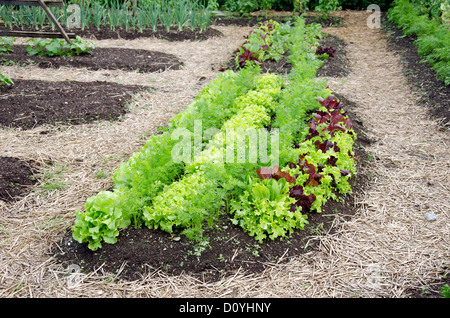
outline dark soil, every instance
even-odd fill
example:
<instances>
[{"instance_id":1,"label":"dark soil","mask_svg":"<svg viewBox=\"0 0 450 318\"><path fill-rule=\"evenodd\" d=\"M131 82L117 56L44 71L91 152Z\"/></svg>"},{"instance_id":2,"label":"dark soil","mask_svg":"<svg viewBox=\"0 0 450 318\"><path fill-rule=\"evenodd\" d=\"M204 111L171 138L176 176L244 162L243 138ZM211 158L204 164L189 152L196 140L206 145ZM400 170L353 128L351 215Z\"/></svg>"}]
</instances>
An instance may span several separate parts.
<instances>
[{"instance_id":1,"label":"dark soil","mask_svg":"<svg viewBox=\"0 0 450 318\"><path fill-rule=\"evenodd\" d=\"M142 86L130 86L104 82L78 82L74 81L58 82L51 82L35 80L14 80L14 86L0 90L0 126L29 129L45 124L68 124L72 125L81 124L98 120L117 120L126 113L128 102L132 99L133 95L144 90Z\"/></svg>"},{"instance_id":2,"label":"dark soil","mask_svg":"<svg viewBox=\"0 0 450 318\"><path fill-rule=\"evenodd\" d=\"M335 77L346 77L349 73L349 62L347 58L347 45L345 41L334 35L329 34L321 41L320 46L326 48L330 47L336 50L333 56L331 56L325 60L323 65L319 69L316 76Z\"/></svg>"},{"instance_id":3,"label":"dark soil","mask_svg":"<svg viewBox=\"0 0 450 318\"><path fill-rule=\"evenodd\" d=\"M82 54L78 56L41 56L37 55L29 56L26 50L26 45L16 45L13 49L13 53L0 55L0 65L7 65L12 64L27 65L34 64L42 68L54 68L65 67L86 68L89 70L113 70L138 71L143 73L160 72L170 69L177 70L181 68L183 64L175 55L155 51L151 51L140 49L114 48L102 48L98 47L93 50L91 54Z\"/></svg>"},{"instance_id":4,"label":"dark soil","mask_svg":"<svg viewBox=\"0 0 450 318\"><path fill-rule=\"evenodd\" d=\"M434 118L442 119L444 127L450 129L450 85L445 86L443 82L437 78L435 70L418 55L417 49L414 44L416 37L414 36L404 35L402 31L393 24L388 22L384 14L382 20L383 29L386 31L388 42L392 50L397 54L401 56L402 66L409 85L417 92L420 97L420 103L429 110L430 115Z\"/></svg>"},{"instance_id":5,"label":"dark soil","mask_svg":"<svg viewBox=\"0 0 450 318\"><path fill-rule=\"evenodd\" d=\"M181 32L174 26L168 31L163 27L159 25L155 31L151 29L146 29L141 31L132 29L127 30L123 28L117 28L116 30L112 30L108 25L102 25L98 30L95 26L91 26L83 30L79 29L66 30L66 32L72 33L85 39L96 39L100 40L109 39L122 39L131 40L141 38L149 38L153 37L170 41L186 41L184 40L201 41L206 40L212 37L219 37L224 35L220 31L210 27L201 32L199 28L191 30L188 28L184 28ZM49 26L45 26L41 31L51 31ZM15 27L11 30L22 31L22 28ZM23 31L34 31L36 30L31 30L24 27Z\"/></svg>"},{"instance_id":6,"label":"dark soil","mask_svg":"<svg viewBox=\"0 0 450 318\"><path fill-rule=\"evenodd\" d=\"M126 279L133 280L150 271L161 270L169 274L176 275L186 272L206 281L212 281L220 278L223 273L240 269L250 273L263 271L266 267L265 263L284 262L303 253L318 248L318 241L310 240L313 235L324 235L328 232L333 233L335 229L331 228L336 216L346 219L351 218L356 210L354 204L355 200L364 190L368 183L368 179L364 174L362 168L368 163L368 157L363 148L371 142L363 133L363 123L356 118L350 109L355 105L342 96L338 96L346 107L354 123L355 130L358 134L355 150L358 161L359 176L351 181L353 194L342 197L340 202L330 201L324 207L322 213L308 213L309 224L301 231L295 231L292 236L286 239L271 241L260 243L243 231L239 226L233 225L224 211L212 227L206 229L204 235L210 238L206 246L197 245L182 236L168 234L159 230L151 230L144 227L137 229L131 226L121 231L116 244L103 244L102 248L96 251L89 250L86 244L81 244L73 240L71 229L64 233L54 250L56 258L63 266L77 264L86 272L90 272L104 264L104 269L111 272L117 272L123 263L127 263L120 276Z\"/></svg>"},{"instance_id":7,"label":"dark soil","mask_svg":"<svg viewBox=\"0 0 450 318\"><path fill-rule=\"evenodd\" d=\"M284 23L289 21L293 22L295 19L295 17L289 16L268 16L267 17L261 16L237 17L218 17L213 19L212 24L220 26L227 26L231 25L242 26L256 26L260 23L268 20L272 20L276 21L280 23ZM343 25L343 18L339 17L334 17L332 16L323 18L319 16L304 16L305 22L307 24L317 23L322 25L322 27L338 27Z\"/></svg>"},{"instance_id":8,"label":"dark soil","mask_svg":"<svg viewBox=\"0 0 450 318\"><path fill-rule=\"evenodd\" d=\"M37 182L35 177L33 168L25 161L11 157L0 157L0 200L7 202L12 202L26 194L29 188Z\"/></svg>"},{"instance_id":9,"label":"dark soil","mask_svg":"<svg viewBox=\"0 0 450 318\"><path fill-rule=\"evenodd\" d=\"M99 30L95 27L92 26L84 30L75 30L72 32L86 39L94 38L99 40L108 39L122 39L131 40L139 38L153 37L173 42L176 41L184 41L188 40L195 41L202 41L214 37L219 37L224 35L220 31L210 27L203 31L198 29L192 30L185 27L181 32L174 26L168 31L163 27L159 25L155 31L151 29L146 29L141 31L135 30L116 29L115 32L108 27L104 26Z\"/></svg>"}]
</instances>

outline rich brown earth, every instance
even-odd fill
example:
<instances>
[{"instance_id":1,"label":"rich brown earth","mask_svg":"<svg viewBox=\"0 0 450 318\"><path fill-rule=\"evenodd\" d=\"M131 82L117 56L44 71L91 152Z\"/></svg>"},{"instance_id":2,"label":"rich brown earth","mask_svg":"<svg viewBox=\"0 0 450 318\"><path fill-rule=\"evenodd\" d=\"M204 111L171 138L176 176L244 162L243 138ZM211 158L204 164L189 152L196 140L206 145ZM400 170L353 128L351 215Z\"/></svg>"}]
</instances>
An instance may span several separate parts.
<instances>
[{"instance_id":1,"label":"rich brown earth","mask_svg":"<svg viewBox=\"0 0 450 318\"><path fill-rule=\"evenodd\" d=\"M334 77L343 77L349 75L349 62L346 56L346 44L343 40L336 36L329 34L321 40L320 46L324 48L330 47L336 50L333 56L326 59L321 67L317 72L317 76Z\"/></svg>"},{"instance_id":2,"label":"rich brown earth","mask_svg":"<svg viewBox=\"0 0 450 318\"><path fill-rule=\"evenodd\" d=\"M0 126L26 129L30 129L45 124L68 124L73 125L86 123L98 120L116 120L126 113L127 104L135 94L145 89L140 86L128 86L105 82L78 82L74 81L54 82L35 80L14 80L14 85L0 91Z\"/></svg>"},{"instance_id":3,"label":"rich brown earth","mask_svg":"<svg viewBox=\"0 0 450 318\"><path fill-rule=\"evenodd\" d=\"M210 27L202 31L198 28L193 30L185 27L181 32L174 26L168 31L163 27L159 25L155 31L151 29L147 29L140 31L131 29L127 30L123 28L118 28L115 30L110 29L109 26L102 25L98 30L95 26L91 26L82 30L81 29L65 30L68 32L73 33L85 39L95 39L99 40L110 39L122 39L131 40L139 38L152 37L169 41L183 41L187 40L202 41L212 37L219 37L223 35L220 31ZM41 31L45 30L49 31L50 27L45 26ZM21 28L14 27L12 30L22 31ZM30 30L24 27L24 31L33 31L35 30Z\"/></svg>"},{"instance_id":4,"label":"rich brown earth","mask_svg":"<svg viewBox=\"0 0 450 318\"><path fill-rule=\"evenodd\" d=\"M0 55L0 65L8 65L12 64L25 65L36 65L42 68L55 68L64 67L85 68L89 70L113 70L136 71L143 73L160 72L167 70L177 70L181 68L183 63L174 55L161 52L138 49L116 48L104 48L98 47L93 50L91 54L83 54L76 56L44 56L36 55L30 56L26 50L27 45L17 45L13 47L13 53Z\"/></svg>"},{"instance_id":5,"label":"rich brown earth","mask_svg":"<svg viewBox=\"0 0 450 318\"><path fill-rule=\"evenodd\" d=\"M34 176L34 172L29 163L19 159L11 157L0 157L0 200L7 202L12 202L28 192L29 188L37 182Z\"/></svg>"},{"instance_id":6,"label":"rich brown earth","mask_svg":"<svg viewBox=\"0 0 450 318\"><path fill-rule=\"evenodd\" d=\"M72 31L83 38L89 39L90 38L94 38L99 40L108 39L123 39L130 40L145 37L153 37L170 41L186 41L184 40L201 41L206 40L212 37L219 37L223 35L219 30L209 27L201 32L199 28L192 30L188 28L184 28L181 32L175 27L171 27L168 32L164 27L160 26L154 31L151 29L146 29L141 31L135 30L126 30L121 28L113 31L108 27L102 27L98 29L92 26L84 30L78 30Z\"/></svg>"}]
</instances>

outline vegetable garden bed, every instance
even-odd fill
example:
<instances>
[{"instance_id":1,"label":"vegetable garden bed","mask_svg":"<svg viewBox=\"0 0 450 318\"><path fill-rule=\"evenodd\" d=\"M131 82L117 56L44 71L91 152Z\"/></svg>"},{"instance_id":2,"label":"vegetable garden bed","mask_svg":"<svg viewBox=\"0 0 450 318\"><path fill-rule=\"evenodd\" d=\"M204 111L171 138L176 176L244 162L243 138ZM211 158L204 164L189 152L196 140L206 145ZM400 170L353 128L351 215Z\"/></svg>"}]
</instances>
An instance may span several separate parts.
<instances>
[{"instance_id":1,"label":"vegetable garden bed","mask_svg":"<svg viewBox=\"0 0 450 318\"><path fill-rule=\"evenodd\" d=\"M307 217L309 223L305 230L301 231L288 230L292 235L283 238L285 230L280 229L280 234L272 232L271 239L262 240L267 235L257 229L257 238L255 234L249 235L248 230L243 230L242 225L243 220L239 223L230 218L228 202L224 208L222 200L224 196L220 192L220 184L209 184L207 179L201 179L197 182L207 182L199 187L194 183L191 188L186 188L187 192L196 191L195 197L182 199L186 201L193 200L187 205L191 207L186 211L194 220L196 210L209 209L212 205L216 210L204 230L199 228L203 222L201 218L199 223L193 226L187 225L187 231L180 228L174 223L174 227L162 224L152 229L144 228L142 221L136 224L136 220L143 216L134 216L135 226L125 226L111 237L105 237L105 242L114 244L101 244L101 239L92 231L98 231L89 226L89 222L96 222L96 218L105 220L113 215L107 212L102 216L98 216L109 210L109 206L119 208L121 204L118 197L128 200L136 200L131 197L127 199L127 195L144 195L137 201L130 201L126 206L141 209L139 205L148 201L145 197L149 195L144 193L157 193L163 191L161 195L172 192L172 186L175 192L185 191L181 189L175 190L178 185L191 180L197 175L201 178L202 172L194 170L188 171L193 168L192 162L186 166L185 176L179 175L179 165L170 162L167 156L165 147L171 147L166 141L158 145L158 139L163 139L170 135L164 134L158 136L154 136L140 152L133 155L130 161L122 164L115 174L115 185L112 191L104 191L89 199L86 206L87 210L85 213L77 214L77 220L75 225L61 240L56 251L56 256L63 264L67 265L75 261L79 264L81 263L84 270L91 271L105 263L105 268L109 271L116 271L121 270L123 275L130 279L135 279L144 274L149 270L162 269L172 274L177 274L186 271L195 275L200 275L205 279L218 279L224 271L235 270L239 268L250 271L262 271L265 267L265 263L285 261L298 254L307 251L314 246L314 242L310 242L311 235L318 234L324 234L333 230L333 225L341 218L351 215L354 211L354 196L358 195L358 191L363 191L366 180L358 175L357 180L352 173L352 179L346 178L344 182L335 180L342 187L349 189L355 186L358 190L351 196L342 196L337 193L349 191L341 189L334 194L328 194L333 197L337 195L343 202L330 202L318 201L314 203L316 197L314 194L306 195L296 193L302 190L302 182L290 189L290 197L298 199L297 203L289 203L293 212L301 206L305 220ZM154 217L163 219L167 217L164 213L175 213L174 218L182 217L177 215L184 207L177 207L177 201L171 202L171 195L167 194L167 199L161 199L162 197L154 197L154 201L148 207L144 206L144 218L152 218L151 213L159 213L151 207L161 205L163 209L165 205L175 204L159 216ZM341 112L339 107L334 110L338 104L327 100L323 101L322 105L336 105L334 106L327 106L334 115L338 121L330 125L330 133L337 129L346 134L347 128L352 127L357 134L361 133L361 127L358 122L352 126L349 121L344 119L341 115L337 115L336 111ZM314 160L303 158L301 153L297 164L289 163L290 169L305 169L309 174L309 179L305 181L305 185L319 185L322 169L329 169L322 165L315 164L319 174L310 172L313 165L309 164L307 160ZM234 75L226 72L214 82L209 85L212 92L216 90L216 85L221 85L221 80L225 86L226 81L247 81L244 85L253 85L249 80L255 76L250 69L240 71ZM193 120L207 110L197 109L195 101L186 111L181 113L174 118L169 126L169 130L177 125L185 123L192 125L188 122ZM353 162L353 156L357 158L357 162L360 167L365 164L367 157L363 151L363 142L370 142L365 138L357 142L356 147L348 150L349 159ZM307 72L299 77L296 82L301 81L305 86L299 90L310 89L314 86L308 77L310 73L302 68L307 68L303 57L299 62L293 60L296 72ZM306 98L303 102L312 104L309 113L321 105L316 101L306 99L313 96L299 95L295 88L286 88L284 98L291 99L290 94L302 99ZM149 187L144 186L142 182L146 182L145 177L141 177L136 189L133 180L136 171L131 166L140 169L149 169L151 173ZM225 98L225 91L229 89L224 86L221 92L224 96L216 96L211 100L208 89L204 89L197 99L199 106L209 102L214 103L214 98ZM275 112L269 126L279 127L283 130L288 128L280 126L283 116L288 121L291 115L280 109L280 113ZM289 147L300 148L304 146L287 145L286 143L295 141L293 134L298 129L294 125L286 136L287 140L282 139L282 147ZM301 123L301 117L305 121L307 117L305 109L298 105L298 118L292 118L301 128L308 123ZM258 170L256 174L253 170L254 178L259 174L261 185L277 183L284 184L274 175L269 177L274 182L265 182ZM322 148L320 139L317 139L315 148L319 147L324 154L329 150L328 141L324 142ZM152 163L145 163L149 160L158 160L165 163L152 173ZM317 132L311 118L309 131L311 134L309 139L315 139ZM170 175L164 176L166 184L162 189L161 182L156 172L159 169L158 174L170 172ZM272 75L262 76L256 72L256 78L260 78L257 83L266 77L272 81L278 77ZM225 100L220 103L222 114L230 101ZM319 112L316 119L321 118L327 122L327 113ZM221 168L207 163L202 166L213 170ZM329 157L328 161L331 166L336 165L336 158ZM246 169L244 164L244 174L249 173L248 169L254 169L259 166L251 165ZM239 203L237 195L232 204L246 204L245 199ZM346 177L350 170L342 170L344 166L341 166L341 174ZM219 178L242 178L232 174L228 177L218 175ZM339 148L335 142L333 153L341 153ZM245 94L234 92L241 95L236 101L245 100ZM211 104L209 112L214 112L214 104ZM350 102L341 97L343 105ZM191 239L196 237L200 234L204 239ZM335 126L340 120L344 120L343 124ZM292 180L288 178L289 174L281 180ZM216 118L211 113L207 118ZM116 214L120 223L121 214ZM250 89L248 99L254 91ZM348 186L343 185L346 181L350 182ZM268 90L262 86L261 92ZM232 164L228 169L236 169ZM82 237L88 240L81 243ZM109 222L118 222L111 218ZM323 201L322 194L317 194ZM148 146L149 153L144 152ZM207 194L212 191L218 194ZM322 211L322 213L317 213L316 209ZM255 119L247 119L247 126L249 121ZM89 241L89 246L83 243ZM280 235L282 238L273 239ZM130 209L128 213L135 213ZM311 179L312 176L319 179ZM235 186L239 187L239 181ZM170 221L162 221L170 224ZM242 85L241 90L246 88ZM306 199L310 202L301 201ZM309 89L305 87L312 85ZM237 171L232 173L243 173ZM327 182L334 179L330 178ZM80 243L73 239L76 238ZM296 107L292 105L287 107ZM138 163L134 161L143 161ZM118 239L114 238L119 235ZM126 263L125 267L121 266ZM229 111L233 111L233 107Z\"/></svg>"},{"instance_id":2,"label":"vegetable garden bed","mask_svg":"<svg viewBox=\"0 0 450 318\"><path fill-rule=\"evenodd\" d=\"M354 148L358 161L358 176L351 179L350 184L354 190L351 195L341 196L338 202L331 200L323 207L321 213L307 212L309 225L303 231L296 231L288 238L260 243L243 231L241 227L234 225L223 210L220 217L213 227L207 229L205 235L211 237L208 246L201 246L177 234L169 234L161 230L150 230L144 227L138 228L131 226L122 230L118 242L112 245L106 244L97 251L90 250L86 244L80 244L73 239L71 230L67 231L61 238L54 250L57 259L65 268L71 264L80 264L86 274L102 267L106 272L119 273L124 279L135 280L152 272L160 270L170 275L177 275L185 272L204 281L214 281L220 279L224 274L239 270L249 273L260 273L273 263L285 263L303 253L317 250L318 244L317 236L333 234L339 223L351 218L357 210L355 203L358 197L362 196L370 180L364 173L364 169L369 163L369 157L363 148L372 142L365 136L362 124L350 110L355 104L339 95L354 122L354 128L358 135Z\"/></svg>"},{"instance_id":3,"label":"vegetable garden bed","mask_svg":"<svg viewBox=\"0 0 450 318\"><path fill-rule=\"evenodd\" d=\"M174 55L161 52L139 49L117 48L106 48L98 47L90 54L84 54L73 56L55 56L29 55L25 45L14 45L12 53L0 55L0 64L5 65L13 64L26 65L36 65L42 68L53 68L66 67L85 68L89 70L112 70L137 71L142 73L161 72L168 70L177 70L181 68L183 63Z\"/></svg>"},{"instance_id":4,"label":"vegetable garden bed","mask_svg":"<svg viewBox=\"0 0 450 318\"><path fill-rule=\"evenodd\" d=\"M73 81L59 82L53 82L34 80L15 80L13 86L4 89L0 96L0 125L4 127L12 127L26 129L31 129L46 124L64 124L75 125L100 120L116 120L126 113L127 105L134 95L146 89L141 86L123 85L105 82L77 82Z\"/></svg>"}]
</instances>

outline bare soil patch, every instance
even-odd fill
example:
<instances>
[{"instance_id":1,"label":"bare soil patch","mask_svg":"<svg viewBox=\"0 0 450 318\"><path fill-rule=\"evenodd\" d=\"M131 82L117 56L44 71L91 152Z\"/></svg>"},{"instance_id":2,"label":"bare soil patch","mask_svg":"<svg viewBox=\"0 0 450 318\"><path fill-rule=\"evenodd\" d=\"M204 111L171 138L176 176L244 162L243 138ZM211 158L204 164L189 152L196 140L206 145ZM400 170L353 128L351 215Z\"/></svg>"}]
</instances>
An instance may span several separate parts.
<instances>
[{"instance_id":1,"label":"bare soil patch","mask_svg":"<svg viewBox=\"0 0 450 318\"><path fill-rule=\"evenodd\" d=\"M0 125L6 127L29 129L46 124L66 124L75 125L100 120L116 120L126 113L126 106L133 96L145 88L138 86L130 86L104 82L78 82L74 81L58 82L52 82L33 80L15 80L14 85L0 92Z\"/></svg>"},{"instance_id":2,"label":"bare soil patch","mask_svg":"<svg viewBox=\"0 0 450 318\"><path fill-rule=\"evenodd\" d=\"M9 157L0 157L0 200L7 202L12 202L16 200L27 192L30 186L34 185L37 182L34 176L34 169L26 162L17 158Z\"/></svg>"},{"instance_id":3,"label":"bare soil patch","mask_svg":"<svg viewBox=\"0 0 450 318\"><path fill-rule=\"evenodd\" d=\"M73 30L76 34L84 38L94 38L98 40L109 39L122 39L131 40L139 38L149 38L153 37L158 39L162 39L173 42L174 41L184 41L188 40L195 41L203 41L213 37L220 37L224 35L219 30L209 27L201 32L199 28L192 30L188 28L184 28L180 31L175 26L171 27L169 31L163 27L159 25L155 31L151 29L145 29L141 31L135 30L128 30L121 28L113 30L107 27L102 27L98 29L92 26L83 30Z\"/></svg>"},{"instance_id":4,"label":"bare soil patch","mask_svg":"<svg viewBox=\"0 0 450 318\"><path fill-rule=\"evenodd\" d=\"M188 40L195 41L203 41L213 37L219 37L223 36L222 32L216 29L209 27L201 32L199 28L192 30L188 28L184 28L181 32L177 27L173 26L168 30L160 24L154 32L152 29L145 29L141 31L132 29L127 30L124 28L118 28L113 30L108 26L103 25L98 28L94 26L89 26L83 30L79 29L68 30L83 38L90 39L104 40L107 39L120 39L131 40L141 38L153 38L162 39L173 42L178 41L184 41ZM13 27L12 30L23 31L35 31L26 28L22 29L17 27ZM51 29L48 25L43 27L42 31Z\"/></svg>"},{"instance_id":5,"label":"bare soil patch","mask_svg":"<svg viewBox=\"0 0 450 318\"><path fill-rule=\"evenodd\" d=\"M337 77L343 77L348 76L349 72L349 62L347 58L347 53L346 49L347 45L345 41L334 35L329 34L321 41L320 46L324 48L328 48L329 47L335 50L334 55L326 59L324 63L319 69L316 76Z\"/></svg>"},{"instance_id":6,"label":"bare soil patch","mask_svg":"<svg viewBox=\"0 0 450 318\"><path fill-rule=\"evenodd\" d=\"M76 56L41 56L37 55L29 56L26 50L27 45L15 45L13 53L2 55L0 57L0 65L5 65L18 64L23 66L28 65L36 65L42 68L55 68L64 67L85 68L89 70L112 70L137 71L142 73L161 72L168 70L178 70L183 66L183 62L178 59L175 55L156 51L152 51L140 49L116 48L108 48L98 47L93 50L92 54L83 54Z\"/></svg>"}]
</instances>

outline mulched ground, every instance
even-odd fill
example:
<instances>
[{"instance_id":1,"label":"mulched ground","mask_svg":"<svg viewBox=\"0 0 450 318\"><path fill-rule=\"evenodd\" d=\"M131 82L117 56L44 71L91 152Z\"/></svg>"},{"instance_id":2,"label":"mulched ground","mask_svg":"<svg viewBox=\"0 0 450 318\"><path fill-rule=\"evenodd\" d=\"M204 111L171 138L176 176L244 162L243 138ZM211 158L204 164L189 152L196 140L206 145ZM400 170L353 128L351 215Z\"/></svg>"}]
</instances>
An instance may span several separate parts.
<instances>
[{"instance_id":1,"label":"mulched ground","mask_svg":"<svg viewBox=\"0 0 450 318\"><path fill-rule=\"evenodd\" d=\"M13 48L13 53L0 55L0 65L8 65L12 64L27 65L33 64L43 68L56 68L63 67L86 68L89 70L113 70L138 71L142 73L161 72L168 70L177 70L181 68L183 63L174 55L161 52L138 49L116 48L104 48L98 47L93 50L91 54L82 54L78 56L41 56L37 55L29 56L26 50L27 45L15 45Z\"/></svg>"},{"instance_id":2,"label":"mulched ground","mask_svg":"<svg viewBox=\"0 0 450 318\"><path fill-rule=\"evenodd\" d=\"M68 124L73 125L86 123L98 120L116 120L125 114L127 104L135 94L144 90L142 86L128 86L105 82L78 82L74 81L56 82L51 82L35 80L14 80L14 85L0 91L0 126L29 129L46 124Z\"/></svg>"},{"instance_id":3,"label":"mulched ground","mask_svg":"<svg viewBox=\"0 0 450 318\"><path fill-rule=\"evenodd\" d=\"M0 157L0 200L7 202L12 202L27 193L31 186L33 186L37 181L35 177L33 168L26 161L11 157Z\"/></svg>"},{"instance_id":4,"label":"mulched ground","mask_svg":"<svg viewBox=\"0 0 450 318\"><path fill-rule=\"evenodd\" d=\"M435 118L443 119L443 126L450 130L450 85L445 86L443 82L436 77L436 73L432 67L427 63L423 62L421 57L417 54L417 48L414 44L416 37L403 34L401 30L397 28L394 24L388 22L384 14L382 17L382 28L386 31L388 42L393 51L401 56L404 73L410 86L413 87L420 97L420 103L428 109L431 116Z\"/></svg>"},{"instance_id":5,"label":"mulched ground","mask_svg":"<svg viewBox=\"0 0 450 318\"><path fill-rule=\"evenodd\" d=\"M405 76L409 84L415 91L419 93L420 98L419 102L428 109L431 116L439 119L443 119L442 123L448 130L450 127L450 86L445 87L443 82L436 77L436 73L431 66L423 62L421 57L417 54L417 48L414 44L416 36L404 35L402 31L393 24L387 21L385 14L383 12L382 19L382 29L386 32L388 41L392 50L401 56L401 60ZM449 268L446 268L442 273L441 278L431 283L427 283L427 287L420 289L414 289L410 288L405 291L409 298L441 298L444 296L434 290L440 290L444 284L450 285L450 275L448 274Z\"/></svg>"}]
</instances>

